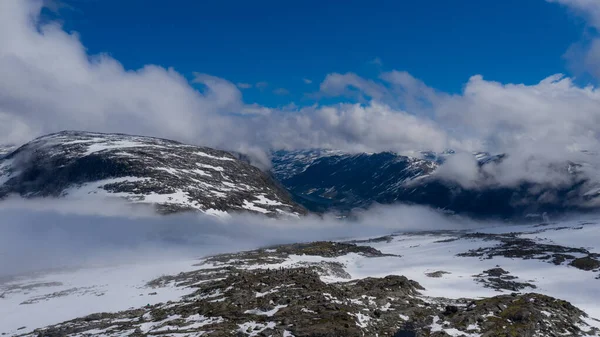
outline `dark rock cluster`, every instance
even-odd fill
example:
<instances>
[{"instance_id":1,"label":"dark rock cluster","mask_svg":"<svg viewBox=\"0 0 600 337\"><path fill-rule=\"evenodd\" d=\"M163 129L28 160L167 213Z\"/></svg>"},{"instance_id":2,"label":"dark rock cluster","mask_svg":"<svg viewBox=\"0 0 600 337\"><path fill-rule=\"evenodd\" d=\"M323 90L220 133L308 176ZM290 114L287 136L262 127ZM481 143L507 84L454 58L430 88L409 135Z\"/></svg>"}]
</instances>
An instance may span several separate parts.
<instances>
[{"instance_id":1,"label":"dark rock cluster","mask_svg":"<svg viewBox=\"0 0 600 337\"><path fill-rule=\"evenodd\" d=\"M534 259L543 260L558 265L565 263L576 268L588 271L598 271L600 268L600 254L591 252L584 248L571 247L554 244L547 244L527 238L520 237L520 233L504 234L471 233L463 235L463 239L474 238L493 241L499 241L499 244L494 246L475 249L469 251L458 255L490 259L496 256L525 259Z\"/></svg>"},{"instance_id":2,"label":"dark rock cluster","mask_svg":"<svg viewBox=\"0 0 600 337\"><path fill-rule=\"evenodd\" d=\"M517 277L512 275L507 271L499 267L497 267L481 272L483 273L474 276L475 280L480 283L484 284L485 287L494 289L499 291L506 290L516 292L526 289L535 289L538 287L533 284L529 282L519 281Z\"/></svg>"}]
</instances>

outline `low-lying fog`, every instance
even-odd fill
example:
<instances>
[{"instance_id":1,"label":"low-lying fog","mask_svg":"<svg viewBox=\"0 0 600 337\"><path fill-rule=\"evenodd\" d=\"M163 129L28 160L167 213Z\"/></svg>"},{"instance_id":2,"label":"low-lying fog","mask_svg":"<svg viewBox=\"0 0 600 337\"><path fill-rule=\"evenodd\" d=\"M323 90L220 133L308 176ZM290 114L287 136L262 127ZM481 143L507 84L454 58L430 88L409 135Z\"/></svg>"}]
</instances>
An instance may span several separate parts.
<instances>
[{"instance_id":1,"label":"low-lying fog","mask_svg":"<svg viewBox=\"0 0 600 337\"><path fill-rule=\"evenodd\" d=\"M305 217L296 219L270 219L260 215L240 214L224 218L191 213L166 216L156 215L151 208L143 206L132 208L131 204L119 201L87 202L65 199L39 199L35 200L9 199L0 204L0 276L4 276L53 268L72 267L136 262L145 260L168 259L179 256L193 257L211 254L249 249L268 245L319 240L326 240L383 235L398 231L453 229L463 229L487 225L463 218L449 217L425 207L411 206L378 206L362 213L352 220L342 220L330 215Z\"/></svg>"}]
</instances>

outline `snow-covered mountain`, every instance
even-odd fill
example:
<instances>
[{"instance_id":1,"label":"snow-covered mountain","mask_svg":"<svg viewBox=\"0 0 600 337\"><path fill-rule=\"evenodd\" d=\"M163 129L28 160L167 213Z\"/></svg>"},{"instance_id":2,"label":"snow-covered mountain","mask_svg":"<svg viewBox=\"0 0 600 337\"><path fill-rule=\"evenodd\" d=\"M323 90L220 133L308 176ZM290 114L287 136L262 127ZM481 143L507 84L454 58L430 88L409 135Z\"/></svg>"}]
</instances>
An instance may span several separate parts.
<instances>
[{"instance_id":1,"label":"snow-covered mountain","mask_svg":"<svg viewBox=\"0 0 600 337\"><path fill-rule=\"evenodd\" d=\"M308 208L317 211L322 211L332 209L350 209L356 207L365 207L370 205L374 202L381 202L385 195L404 188L407 182L425 178L438 167L438 163L431 161L397 155L390 152L371 154L347 154L329 151L296 151L290 152L280 151L273 154L273 171L276 177L293 193L297 200Z\"/></svg>"},{"instance_id":2,"label":"snow-covered mountain","mask_svg":"<svg viewBox=\"0 0 600 337\"><path fill-rule=\"evenodd\" d=\"M343 155L344 153L340 151L321 149L313 149L309 150L288 151L282 150L274 152L272 158L272 165L273 163L272 171L279 180L284 180L292 177L304 171L316 161L322 158L337 155Z\"/></svg>"},{"instance_id":3,"label":"snow-covered mountain","mask_svg":"<svg viewBox=\"0 0 600 337\"><path fill-rule=\"evenodd\" d=\"M26 198L70 196L74 198L121 197L136 203L148 203L157 205L159 211L167 213L185 210L198 210L209 214L220 215L233 211L247 211L274 216L284 214L298 215L305 213L304 209L293 202L286 191L268 175L246 162L238 159L230 153L209 148L188 145L164 139L116 134L66 131L37 138L0 158L0 199L14 193Z\"/></svg>"},{"instance_id":4,"label":"snow-covered mountain","mask_svg":"<svg viewBox=\"0 0 600 337\"><path fill-rule=\"evenodd\" d=\"M314 211L346 211L356 208L364 208L376 203L386 204L395 203L403 203L425 205L455 213L461 213L479 217L512 218L519 218L534 214L551 213L560 213L570 211L585 211L595 207L595 203L591 201L598 196L597 190L583 178L578 176L575 164L570 163L564 173L571 174L572 184L560 187L548 186L523 181L519 186L504 186L493 184L466 188L437 174L437 170L450 156L454 155L453 150L442 153L422 152L416 157L409 157L390 152L367 154L347 154L330 151L314 150L316 151L279 151L273 153L273 173L294 196L299 203ZM480 168L499 164L507 155L479 152L473 154Z\"/></svg>"}]
</instances>

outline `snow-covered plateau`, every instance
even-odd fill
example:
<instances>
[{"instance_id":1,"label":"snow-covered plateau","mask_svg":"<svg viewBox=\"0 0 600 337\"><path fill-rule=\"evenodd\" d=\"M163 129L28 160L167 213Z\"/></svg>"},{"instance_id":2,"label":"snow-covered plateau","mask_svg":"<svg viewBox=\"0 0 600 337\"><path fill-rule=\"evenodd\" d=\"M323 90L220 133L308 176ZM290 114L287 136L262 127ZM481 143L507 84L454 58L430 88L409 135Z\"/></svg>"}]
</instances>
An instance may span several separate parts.
<instances>
[{"instance_id":1,"label":"snow-covered plateau","mask_svg":"<svg viewBox=\"0 0 600 337\"><path fill-rule=\"evenodd\" d=\"M48 336L135 336L140 335L181 336L554 336L600 336L600 221L565 221L567 222L512 226L507 225L465 230L401 232L374 238L356 238L268 247L251 251L211 256L198 259L182 259L141 264L54 271L8 278L0 286L0 333L7 335Z\"/></svg>"}]
</instances>

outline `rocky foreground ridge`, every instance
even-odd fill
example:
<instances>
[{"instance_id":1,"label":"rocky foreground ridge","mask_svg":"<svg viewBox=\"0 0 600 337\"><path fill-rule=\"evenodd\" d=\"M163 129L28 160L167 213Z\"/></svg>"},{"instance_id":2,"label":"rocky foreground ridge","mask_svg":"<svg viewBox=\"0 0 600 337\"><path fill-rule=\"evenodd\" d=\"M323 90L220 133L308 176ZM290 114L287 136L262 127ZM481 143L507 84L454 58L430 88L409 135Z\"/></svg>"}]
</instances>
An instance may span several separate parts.
<instances>
[{"instance_id":1,"label":"rocky foreground ridge","mask_svg":"<svg viewBox=\"0 0 600 337\"><path fill-rule=\"evenodd\" d=\"M315 243L278 246L246 252L213 256L204 259L197 265L198 270L159 278L147 283L149 297L161 288L171 286L188 287L194 291L182 299L115 313L98 313L27 333L19 336L80 336L91 335L114 336L352 336L392 336L396 337L447 336L489 337L496 336L600 336L597 321L566 301L528 291L474 299L465 298L451 299L421 295L424 289L419 283L398 275L351 280L344 264L337 261L339 257L356 256L376 264L381 259L401 259L399 255L385 254L373 247L341 242L313 242ZM499 268L487 271L487 277L500 277L508 273ZM443 277L444 271L427 275L432 278ZM386 241L388 236L375 240Z\"/></svg>"}]
</instances>

